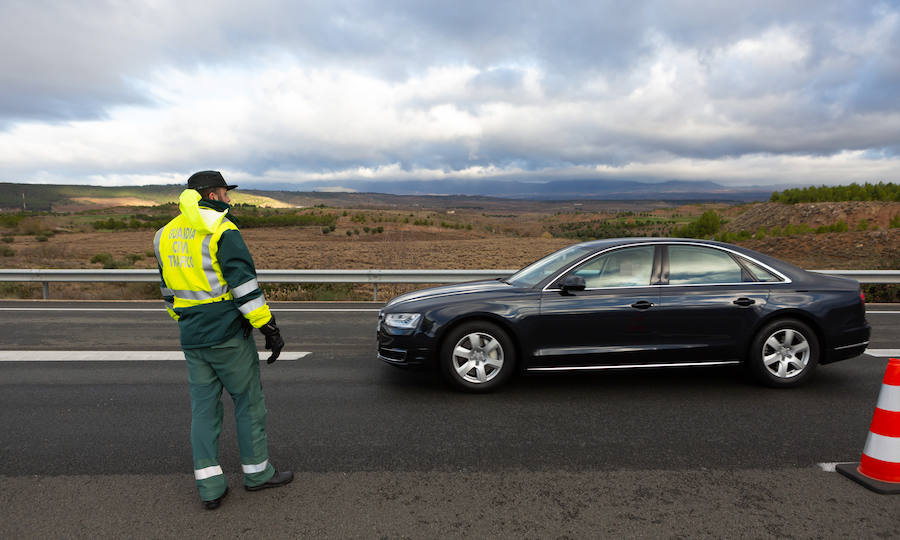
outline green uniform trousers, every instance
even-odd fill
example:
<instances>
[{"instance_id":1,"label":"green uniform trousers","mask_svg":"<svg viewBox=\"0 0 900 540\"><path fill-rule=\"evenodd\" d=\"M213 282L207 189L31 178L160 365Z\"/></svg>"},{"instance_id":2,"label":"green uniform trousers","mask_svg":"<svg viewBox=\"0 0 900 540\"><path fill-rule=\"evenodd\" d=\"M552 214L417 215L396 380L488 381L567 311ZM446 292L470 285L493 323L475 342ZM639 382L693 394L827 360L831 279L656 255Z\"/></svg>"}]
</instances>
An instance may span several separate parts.
<instances>
[{"instance_id":1,"label":"green uniform trousers","mask_svg":"<svg viewBox=\"0 0 900 540\"><path fill-rule=\"evenodd\" d=\"M184 350L188 368L192 415L191 440L195 478L202 500L210 500L220 497L228 485L218 461L218 442L223 420L223 406L221 400L223 386L230 394L234 403L236 426L245 485L252 487L267 482L276 472L268 460L266 425L266 411L260 379L259 357L252 337L244 338L240 331L236 336L218 345L206 348Z\"/></svg>"}]
</instances>

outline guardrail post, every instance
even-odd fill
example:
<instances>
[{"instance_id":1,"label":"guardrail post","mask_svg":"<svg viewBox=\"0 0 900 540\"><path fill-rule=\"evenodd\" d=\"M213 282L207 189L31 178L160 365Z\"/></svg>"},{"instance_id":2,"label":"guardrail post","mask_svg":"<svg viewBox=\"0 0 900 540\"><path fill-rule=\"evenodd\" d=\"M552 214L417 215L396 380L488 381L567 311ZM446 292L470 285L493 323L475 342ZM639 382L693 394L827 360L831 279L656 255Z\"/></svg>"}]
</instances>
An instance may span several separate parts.
<instances>
[{"instance_id":1,"label":"guardrail post","mask_svg":"<svg viewBox=\"0 0 900 540\"><path fill-rule=\"evenodd\" d=\"M377 301L378 284L377 283L373 283L373 301Z\"/></svg>"},{"instance_id":2,"label":"guardrail post","mask_svg":"<svg viewBox=\"0 0 900 540\"><path fill-rule=\"evenodd\" d=\"M49 282L44 281L46 282L42 282L42 291L43 299L45 300L49 299Z\"/></svg>"}]
</instances>

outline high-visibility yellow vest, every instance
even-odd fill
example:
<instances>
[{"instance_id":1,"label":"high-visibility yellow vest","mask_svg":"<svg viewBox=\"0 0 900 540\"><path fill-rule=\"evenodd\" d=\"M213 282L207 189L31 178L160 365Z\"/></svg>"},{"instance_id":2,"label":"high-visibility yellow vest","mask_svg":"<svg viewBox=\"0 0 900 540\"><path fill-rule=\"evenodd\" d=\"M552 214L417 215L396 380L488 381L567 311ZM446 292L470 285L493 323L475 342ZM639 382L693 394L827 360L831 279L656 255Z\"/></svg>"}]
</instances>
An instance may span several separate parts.
<instances>
[{"instance_id":1,"label":"high-visibility yellow vest","mask_svg":"<svg viewBox=\"0 0 900 540\"><path fill-rule=\"evenodd\" d=\"M180 198L180 214L157 232L154 241L157 258L162 269L163 285L161 291L164 297L175 296L172 305L165 306L174 319L180 318L173 310L233 299L233 294L224 276L217 258L219 239L226 230L239 230L232 222L225 218L227 211L220 212L210 208L198 206L199 192L185 189ZM258 327L268 321L271 315L264 298L260 297L244 304L238 308L254 327ZM254 279L238 287L237 293L239 297L256 290L259 284Z\"/></svg>"}]
</instances>

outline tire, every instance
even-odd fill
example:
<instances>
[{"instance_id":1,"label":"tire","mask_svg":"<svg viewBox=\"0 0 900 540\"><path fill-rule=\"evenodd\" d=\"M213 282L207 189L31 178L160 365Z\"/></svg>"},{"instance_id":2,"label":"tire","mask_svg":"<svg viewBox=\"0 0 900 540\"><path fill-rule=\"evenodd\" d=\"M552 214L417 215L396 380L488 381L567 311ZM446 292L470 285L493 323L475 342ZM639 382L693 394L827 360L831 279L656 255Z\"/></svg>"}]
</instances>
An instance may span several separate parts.
<instances>
[{"instance_id":1,"label":"tire","mask_svg":"<svg viewBox=\"0 0 900 540\"><path fill-rule=\"evenodd\" d=\"M497 325L486 321L474 321L464 323L450 332L443 341L440 356L440 370L445 379L455 388L463 391L476 393L493 391L509 380L515 368L515 350L509 335Z\"/></svg>"},{"instance_id":2,"label":"tire","mask_svg":"<svg viewBox=\"0 0 900 540\"><path fill-rule=\"evenodd\" d=\"M809 379L819 362L820 348L816 334L806 323L793 319L780 319L769 323L762 327L753 340L746 362L747 368L757 381L767 386L782 388L795 387L801 385Z\"/></svg>"}]
</instances>

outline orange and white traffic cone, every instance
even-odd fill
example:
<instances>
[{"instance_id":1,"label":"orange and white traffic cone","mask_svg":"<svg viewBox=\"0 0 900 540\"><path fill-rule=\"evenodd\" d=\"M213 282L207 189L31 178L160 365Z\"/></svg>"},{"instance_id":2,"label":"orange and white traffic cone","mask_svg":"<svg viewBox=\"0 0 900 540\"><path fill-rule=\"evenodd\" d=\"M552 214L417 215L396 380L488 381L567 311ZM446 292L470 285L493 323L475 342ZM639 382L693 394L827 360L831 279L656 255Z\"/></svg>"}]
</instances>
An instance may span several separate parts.
<instances>
[{"instance_id":1,"label":"orange and white traffic cone","mask_svg":"<svg viewBox=\"0 0 900 540\"><path fill-rule=\"evenodd\" d=\"M891 357L888 364L861 459L860 464L841 464L836 467L840 473L876 492L886 494L900 494L900 360Z\"/></svg>"}]
</instances>

